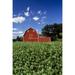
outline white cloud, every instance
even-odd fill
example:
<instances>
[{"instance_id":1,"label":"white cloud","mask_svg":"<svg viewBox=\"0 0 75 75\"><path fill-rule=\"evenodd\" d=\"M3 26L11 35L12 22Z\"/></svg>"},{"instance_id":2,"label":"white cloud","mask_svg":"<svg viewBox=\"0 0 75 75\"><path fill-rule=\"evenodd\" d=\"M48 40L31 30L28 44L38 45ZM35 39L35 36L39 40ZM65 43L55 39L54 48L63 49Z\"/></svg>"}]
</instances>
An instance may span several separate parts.
<instances>
[{"instance_id":1,"label":"white cloud","mask_svg":"<svg viewBox=\"0 0 75 75\"><path fill-rule=\"evenodd\" d=\"M18 32L13 32L13 34L18 34Z\"/></svg>"},{"instance_id":2,"label":"white cloud","mask_svg":"<svg viewBox=\"0 0 75 75\"><path fill-rule=\"evenodd\" d=\"M13 33L14 35L17 34L15 35L19 34L23 34L23 31L14 31Z\"/></svg>"},{"instance_id":3,"label":"white cloud","mask_svg":"<svg viewBox=\"0 0 75 75\"><path fill-rule=\"evenodd\" d=\"M44 15L48 12L46 11L42 12L40 9L37 13L41 15L44 14Z\"/></svg>"},{"instance_id":4,"label":"white cloud","mask_svg":"<svg viewBox=\"0 0 75 75\"><path fill-rule=\"evenodd\" d=\"M25 17L21 16L18 16L13 18L13 23L23 23L25 21Z\"/></svg>"},{"instance_id":5,"label":"white cloud","mask_svg":"<svg viewBox=\"0 0 75 75\"><path fill-rule=\"evenodd\" d=\"M39 19L40 18L36 16L34 17L33 18L34 21L38 21Z\"/></svg>"},{"instance_id":6,"label":"white cloud","mask_svg":"<svg viewBox=\"0 0 75 75\"><path fill-rule=\"evenodd\" d=\"M30 14L30 7L27 7L26 12L25 10L24 14L27 18Z\"/></svg>"},{"instance_id":7,"label":"white cloud","mask_svg":"<svg viewBox=\"0 0 75 75\"><path fill-rule=\"evenodd\" d=\"M18 35L19 36L23 36L24 32L23 34L23 31L13 31L13 38L16 39Z\"/></svg>"},{"instance_id":8,"label":"white cloud","mask_svg":"<svg viewBox=\"0 0 75 75\"><path fill-rule=\"evenodd\" d=\"M24 14L27 18L29 16L29 12L27 11L28 12L24 12Z\"/></svg>"},{"instance_id":9,"label":"white cloud","mask_svg":"<svg viewBox=\"0 0 75 75\"><path fill-rule=\"evenodd\" d=\"M13 28L13 31L19 30L17 28Z\"/></svg>"},{"instance_id":10,"label":"white cloud","mask_svg":"<svg viewBox=\"0 0 75 75\"><path fill-rule=\"evenodd\" d=\"M30 7L27 7L27 11L31 10L30 9Z\"/></svg>"},{"instance_id":11,"label":"white cloud","mask_svg":"<svg viewBox=\"0 0 75 75\"><path fill-rule=\"evenodd\" d=\"M37 13L41 15L42 13L40 9Z\"/></svg>"},{"instance_id":12,"label":"white cloud","mask_svg":"<svg viewBox=\"0 0 75 75\"><path fill-rule=\"evenodd\" d=\"M24 32L22 31L17 32L20 34L21 34Z\"/></svg>"},{"instance_id":13,"label":"white cloud","mask_svg":"<svg viewBox=\"0 0 75 75\"><path fill-rule=\"evenodd\" d=\"M21 34L19 34L19 36L23 36L25 34L23 33Z\"/></svg>"}]
</instances>

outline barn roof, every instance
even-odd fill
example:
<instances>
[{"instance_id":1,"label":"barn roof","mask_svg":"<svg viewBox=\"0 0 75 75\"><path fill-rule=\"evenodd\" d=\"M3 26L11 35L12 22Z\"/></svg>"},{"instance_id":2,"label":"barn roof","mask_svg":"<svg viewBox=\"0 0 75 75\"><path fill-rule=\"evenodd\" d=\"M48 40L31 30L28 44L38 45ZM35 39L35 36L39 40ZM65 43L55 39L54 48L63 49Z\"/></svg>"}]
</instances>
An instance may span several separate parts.
<instances>
[{"instance_id":1,"label":"barn roof","mask_svg":"<svg viewBox=\"0 0 75 75\"><path fill-rule=\"evenodd\" d=\"M24 34L29 30L34 30L37 34L37 31L31 27L27 29Z\"/></svg>"},{"instance_id":2,"label":"barn roof","mask_svg":"<svg viewBox=\"0 0 75 75\"><path fill-rule=\"evenodd\" d=\"M31 26L30 28L25 31L31 30L29 29L36 30L34 29L33 29Z\"/></svg>"},{"instance_id":3,"label":"barn roof","mask_svg":"<svg viewBox=\"0 0 75 75\"><path fill-rule=\"evenodd\" d=\"M29 29L33 29L31 26Z\"/></svg>"},{"instance_id":4,"label":"barn roof","mask_svg":"<svg viewBox=\"0 0 75 75\"><path fill-rule=\"evenodd\" d=\"M37 31L31 27L29 28L24 32L27 32L29 30L33 30Z\"/></svg>"}]
</instances>

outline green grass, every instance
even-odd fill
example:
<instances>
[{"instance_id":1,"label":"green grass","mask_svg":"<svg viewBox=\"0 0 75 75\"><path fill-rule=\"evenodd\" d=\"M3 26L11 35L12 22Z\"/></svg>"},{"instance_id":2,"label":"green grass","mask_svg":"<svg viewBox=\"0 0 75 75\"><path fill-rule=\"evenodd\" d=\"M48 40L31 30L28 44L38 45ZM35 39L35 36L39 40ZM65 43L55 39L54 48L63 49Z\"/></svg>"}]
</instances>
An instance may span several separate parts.
<instances>
[{"instance_id":1,"label":"green grass","mask_svg":"<svg viewBox=\"0 0 75 75\"><path fill-rule=\"evenodd\" d=\"M62 75L62 45L61 41L54 41L56 42L48 43L35 43L37 42L33 43L29 43L27 42L28 43L20 42L14 42L13 45L13 75Z\"/></svg>"}]
</instances>

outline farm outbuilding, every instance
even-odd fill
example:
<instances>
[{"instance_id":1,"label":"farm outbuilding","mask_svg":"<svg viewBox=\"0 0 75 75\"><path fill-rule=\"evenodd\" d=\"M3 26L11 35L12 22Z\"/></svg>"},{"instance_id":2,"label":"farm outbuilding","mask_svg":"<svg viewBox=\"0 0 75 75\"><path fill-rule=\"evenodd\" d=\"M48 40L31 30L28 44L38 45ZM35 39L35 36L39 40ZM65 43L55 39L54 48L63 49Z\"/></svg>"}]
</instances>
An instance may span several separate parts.
<instances>
[{"instance_id":1,"label":"farm outbuilding","mask_svg":"<svg viewBox=\"0 0 75 75\"><path fill-rule=\"evenodd\" d=\"M31 28L27 29L29 30L26 30L23 36L23 42L50 42L51 40L51 38L49 37L44 36L40 36L35 29Z\"/></svg>"}]
</instances>

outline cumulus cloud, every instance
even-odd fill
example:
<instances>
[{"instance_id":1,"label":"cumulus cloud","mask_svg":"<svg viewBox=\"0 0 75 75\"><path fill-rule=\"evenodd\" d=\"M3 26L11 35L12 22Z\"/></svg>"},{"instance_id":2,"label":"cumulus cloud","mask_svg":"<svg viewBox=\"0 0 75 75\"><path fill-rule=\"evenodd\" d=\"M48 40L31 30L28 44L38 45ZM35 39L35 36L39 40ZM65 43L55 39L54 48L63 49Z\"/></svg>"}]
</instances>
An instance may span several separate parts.
<instances>
[{"instance_id":1,"label":"cumulus cloud","mask_svg":"<svg viewBox=\"0 0 75 75\"><path fill-rule=\"evenodd\" d=\"M13 18L13 23L23 23L25 21L25 17L21 16L18 16Z\"/></svg>"},{"instance_id":2,"label":"cumulus cloud","mask_svg":"<svg viewBox=\"0 0 75 75\"><path fill-rule=\"evenodd\" d=\"M38 21L39 19L40 18L36 16L34 17L33 18L34 21Z\"/></svg>"}]
</instances>

